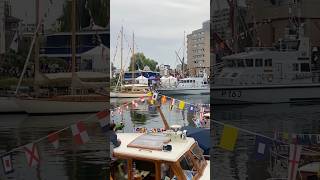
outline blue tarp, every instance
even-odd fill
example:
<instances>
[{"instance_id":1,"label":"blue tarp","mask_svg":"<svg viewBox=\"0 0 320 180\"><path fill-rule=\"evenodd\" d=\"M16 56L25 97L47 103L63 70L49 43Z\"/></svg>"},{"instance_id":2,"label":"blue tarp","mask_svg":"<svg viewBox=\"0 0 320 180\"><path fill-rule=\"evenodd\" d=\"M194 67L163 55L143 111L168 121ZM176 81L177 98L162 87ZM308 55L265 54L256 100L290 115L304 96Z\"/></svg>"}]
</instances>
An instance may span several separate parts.
<instances>
[{"instance_id":1,"label":"blue tarp","mask_svg":"<svg viewBox=\"0 0 320 180\"><path fill-rule=\"evenodd\" d=\"M182 130L187 130L187 136L190 137L194 138L198 143L200 148L202 148L204 151L204 155L209 155L210 147L211 149L210 134L210 129L206 128L197 128L189 126L185 126L187 127L183 127Z\"/></svg>"}]
</instances>

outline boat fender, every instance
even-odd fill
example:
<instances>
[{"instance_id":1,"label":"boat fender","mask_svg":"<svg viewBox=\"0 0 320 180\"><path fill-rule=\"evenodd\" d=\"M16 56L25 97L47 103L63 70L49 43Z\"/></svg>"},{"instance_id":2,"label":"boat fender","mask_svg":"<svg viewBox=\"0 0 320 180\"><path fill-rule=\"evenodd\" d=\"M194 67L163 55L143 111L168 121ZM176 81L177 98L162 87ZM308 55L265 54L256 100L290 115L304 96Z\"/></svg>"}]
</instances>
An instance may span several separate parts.
<instances>
[{"instance_id":1,"label":"boat fender","mask_svg":"<svg viewBox=\"0 0 320 180\"><path fill-rule=\"evenodd\" d=\"M172 146L170 145L163 145L163 151L172 151Z\"/></svg>"}]
</instances>

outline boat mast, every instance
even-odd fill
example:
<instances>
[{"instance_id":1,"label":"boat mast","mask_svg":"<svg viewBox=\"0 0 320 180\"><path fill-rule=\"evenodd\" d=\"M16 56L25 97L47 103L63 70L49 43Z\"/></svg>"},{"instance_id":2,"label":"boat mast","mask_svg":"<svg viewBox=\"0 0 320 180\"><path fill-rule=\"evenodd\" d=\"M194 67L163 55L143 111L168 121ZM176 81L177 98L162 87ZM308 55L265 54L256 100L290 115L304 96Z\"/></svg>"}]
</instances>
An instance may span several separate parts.
<instances>
[{"instance_id":1,"label":"boat mast","mask_svg":"<svg viewBox=\"0 0 320 180\"><path fill-rule=\"evenodd\" d=\"M181 69L182 71L182 78L184 78L184 68L185 54L185 32L184 30L184 34L183 47L183 52L182 65Z\"/></svg>"},{"instance_id":2,"label":"boat mast","mask_svg":"<svg viewBox=\"0 0 320 180\"><path fill-rule=\"evenodd\" d=\"M75 87L76 69L76 55L75 57L76 49L76 39L75 35L76 25L75 18L76 4L75 0L72 0L72 8L71 23L71 27L72 37L71 41L72 51L72 77L71 82L72 80L71 87L71 93L74 94L75 92Z\"/></svg>"},{"instance_id":3,"label":"boat mast","mask_svg":"<svg viewBox=\"0 0 320 180\"><path fill-rule=\"evenodd\" d=\"M39 93L39 82L40 70L39 53L39 31L36 31L35 34L35 38L34 55L34 89L37 96ZM40 27L40 22L39 18L40 14L40 0L36 0L36 18L35 20L37 28L39 25Z\"/></svg>"},{"instance_id":4,"label":"boat mast","mask_svg":"<svg viewBox=\"0 0 320 180\"><path fill-rule=\"evenodd\" d=\"M121 43L120 47L121 45L120 57L121 61L120 72L120 90L122 90L122 83L124 74L123 67L123 26L121 26Z\"/></svg>"},{"instance_id":5,"label":"boat mast","mask_svg":"<svg viewBox=\"0 0 320 180\"><path fill-rule=\"evenodd\" d=\"M131 89L133 93L134 87L134 79L135 81L134 76L135 66L135 62L134 47L134 32L133 34L133 44L132 49L133 47L132 52L132 81L133 81L132 85L132 89Z\"/></svg>"}]
</instances>

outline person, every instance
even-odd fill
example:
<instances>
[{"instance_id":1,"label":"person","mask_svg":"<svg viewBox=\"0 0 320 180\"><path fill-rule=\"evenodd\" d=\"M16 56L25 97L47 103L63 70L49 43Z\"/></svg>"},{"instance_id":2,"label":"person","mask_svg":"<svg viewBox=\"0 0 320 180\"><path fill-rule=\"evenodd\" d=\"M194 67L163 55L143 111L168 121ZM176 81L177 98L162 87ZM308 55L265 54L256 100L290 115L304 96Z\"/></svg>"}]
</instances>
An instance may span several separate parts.
<instances>
[{"instance_id":1,"label":"person","mask_svg":"<svg viewBox=\"0 0 320 180\"><path fill-rule=\"evenodd\" d=\"M115 160L113 159L115 159L113 156L113 149L119 147L121 143L121 141L117 138L116 129L115 131L116 124L112 123L109 126L109 132L108 134L110 138L110 155L111 159Z\"/></svg>"}]
</instances>

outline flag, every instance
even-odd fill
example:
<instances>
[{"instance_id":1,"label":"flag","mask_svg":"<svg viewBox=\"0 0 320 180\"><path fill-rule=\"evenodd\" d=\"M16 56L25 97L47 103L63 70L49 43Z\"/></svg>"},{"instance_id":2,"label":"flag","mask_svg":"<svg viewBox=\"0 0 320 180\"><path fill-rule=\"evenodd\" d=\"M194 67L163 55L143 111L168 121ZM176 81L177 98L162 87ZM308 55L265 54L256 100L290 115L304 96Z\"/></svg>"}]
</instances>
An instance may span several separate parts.
<instances>
[{"instance_id":1,"label":"flag","mask_svg":"<svg viewBox=\"0 0 320 180\"><path fill-rule=\"evenodd\" d=\"M143 102L145 102L145 99L143 95L141 98L140 96L140 101Z\"/></svg>"},{"instance_id":2,"label":"flag","mask_svg":"<svg viewBox=\"0 0 320 180\"><path fill-rule=\"evenodd\" d=\"M4 171L5 175L6 174L13 172L14 169L13 168L11 154L7 154L7 155L1 157Z\"/></svg>"},{"instance_id":3,"label":"flag","mask_svg":"<svg viewBox=\"0 0 320 180\"><path fill-rule=\"evenodd\" d=\"M48 141L53 145L55 149L58 149L59 145L59 136L57 132L52 132L54 133L50 133L48 136Z\"/></svg>"},{"instance_id":4,"label":"flag","mask_svg":"<svg viewBox=\"0 0 320 180\"><path fill-rule=\"evenodd\" d=\"M157 100L158 96L158 93L154 92L152 98L152 100Z\"/></svg>"},{"instance_id":5,"label":"flag","mask_svg":"<svg viewBox=\"0 0 320 180\"><path fill-rule=\"evenodd\" d=\"M108 113L108 111L106 110L104 110L99 112L96 114L96 116L99 120L100 119L107 117Z\"/></svg>"},{"instance_id":6,"label":"flag","mask_svg":"<svg viewBox=\"0 0 320 180\"><path fill-rule=\"evenodd\" d=\"M137 108L138 107L138 103L135 102L135 100L132 100L132 108Z\"/></svg>"},{"instance_id":7,"label":"flag","mask_svg":"<svg viewBox=\"0 0 320 180\"><path fill-rule=\"evenodd\" d=\"M300 158L302 147L301 145L294 144L290 144L289 162L288 175L288 180L295 180L297 175L298 166L299 164Z\"/></svg>"},{"instance_id":8,"label":"flag","mask_svg":"<svg viewBox=\"0 0 320 180\"><path fill-rule=\"evenodd\" d=\"M204 107L201 107L200 110L200 118L201 120L204 119Z\"/></svg>"},{"instance_id":9,"label":"flag","mask_svg":"<svg viewBox=\"0 0 320 180\"><path fill-rule=\"evenodd\" d=\"M188 107L189 112L194 112L195 110L195 106L190 104L189 109Z\"/></svg>"},{"instance_id":10,"label":"flag","mask_svg":"<svg viewBox=\"0 0 320 180\"><path fill-rule=\"evenodd\" d=\"M161 104L165 104L167 100L167 97L163 95L161 98Z\"/></svg>"},{"instance_id":11,"label":"flag","mask_svg":"<svg viewBox=\"0 0 320 180\"><path fill-rule=\"evenodd\" d=\"M16 52L18 51L18 32L16 32L10 45L10 49L11 49Z\"/></svg>"},{"instance_id":12,"label":"flag","mask_svg":"<svg viewBox=\"0 0 320 180\"><path fill-rule=\"evenodd\" d=\"M150 90L147 94L148 97L152 97L152 92Z\"/></svg>"},{"instance_id":13,"label":"flag","mask_svg":"<svg viewBox=\"0 0 320 180\"><path fill-rule=\"evenodd\" d=\"M40 160L37 148L35 144L34 143L30 143L24 146L24 148L25 154L27 158L28 166L31 167L35 166L39 164Z\"/></svg>"},{"instance_id":14,"label":"flag","mask_svg":"<svg viewBox=\"0 0 320 180\"><path fill-rule=\"evenodd\" d=\"M237 139L238 133L238 129L237 129L233 127L227 126L225 125L224 127L222 136L220 142L219 147L220 147L227 150L232 151L234 150L234 147Z\"/></svg>"},{"instance_id":15,"label":"flag","mask_svg":"<svg viewBox=\"0 0 320 180\"><path fill-rule=\"evenodd\" d=\"M85 128L85 126L83 122L79 121L78 123L71 125L71 128L72 134L76 143L76 144L80 145L85 143L89 141L89 137Z\"/></svg>"},{"instance_id":16,"label":"flag","mask_svg":"<svg viewBox=\"0 0 320 180\"><path fill-rule=\"evenodd\" d=\"M256 148L255 156L257 160L265 160L267 156L269 153L270 147L271 149L272 142L271 140L264 137L258 136L256 136L255 143L255 150Z\"/></svg>"},{"instance_id":17,"label":"flag","mask_svg":"<svg viewBox=\"0 0 320 180\"><path fill-rule=\"evenodd\" d=\"M183 110L185 106L185 102L184 101L180 101L179 104L179 109L182 110Z\"/></svg>"},{"instance_id":18,"label":"flag","mask_svg":"<svg viewBox=\"0 0 320 180\"><path fill-rule=\"evenodd\" d=\"M175 103L175 99L171 98L171 102L169 106L169 110L172 111Z\"/></svg>"}]
</instances>

